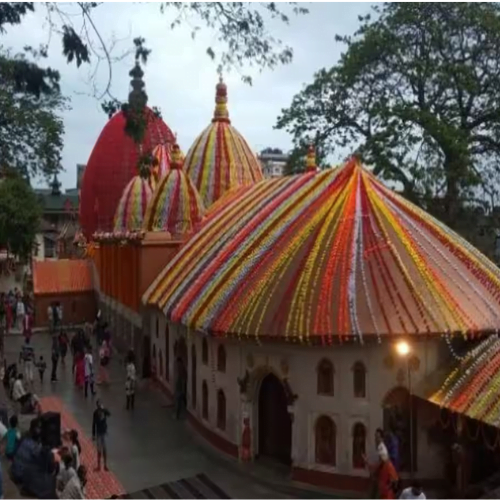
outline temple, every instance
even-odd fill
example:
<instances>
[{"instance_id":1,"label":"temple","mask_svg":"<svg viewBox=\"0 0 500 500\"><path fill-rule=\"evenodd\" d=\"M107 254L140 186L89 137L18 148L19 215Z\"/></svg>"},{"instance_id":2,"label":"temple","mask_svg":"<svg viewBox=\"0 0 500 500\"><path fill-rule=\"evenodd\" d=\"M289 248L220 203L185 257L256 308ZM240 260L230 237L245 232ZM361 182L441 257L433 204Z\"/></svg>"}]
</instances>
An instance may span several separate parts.
<instances>
[{"instance_id":1,"label":"temple","mask_svg":"<svg viewBox=\"0 0 500 500\"><path fill-rule=\"evenodd\" d=\"M498 431L500 400L498 396L500 349L496 334L500 326L500 272L494 264L448 228L386 187L355 158L335 169L318 171L313 146L309 148L303 174L264 180L257 157L229 120L226 84L218 82L214 117L184 156L168 126L156 116L149 121L144 141L138 146L125 133L123 111L114 115L104 128L90 156L82 185L80 218L102 314L111 325L119 348L136 350L142 376L153 377L168 394L174 390L176 360L181 359L188 371L188 412L193 429L221 451L244 461L267 457L285 464L294 480L343 491L368 491L370 479L363 457L370 454L374 432L381 427L396 433L400 441L399 467L404 477L416 476L425 484L442 482L449 443L432 432L443 418L458 418ZM153 159L149 171L138 171L139 154L150 151ZM470 350L468 338L482 339ZM475 394L485 395L473 402Z\"/></svg>"}]
</instances>

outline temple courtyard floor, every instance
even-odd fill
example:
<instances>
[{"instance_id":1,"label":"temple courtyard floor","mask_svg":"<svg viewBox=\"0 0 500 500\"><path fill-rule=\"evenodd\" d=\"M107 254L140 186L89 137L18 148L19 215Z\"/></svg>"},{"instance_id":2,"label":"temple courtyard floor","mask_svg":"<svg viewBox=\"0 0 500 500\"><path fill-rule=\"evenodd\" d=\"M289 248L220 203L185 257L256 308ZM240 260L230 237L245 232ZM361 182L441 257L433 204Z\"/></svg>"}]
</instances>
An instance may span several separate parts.
<instances>
[{"instance_id":1,"label":"temple courtyard floor","mask_svg":"<svg viewBox=\"0 0 500 500\"><path fill-rule=\"evenodd\" d=\"M223 456L211 448L193 431L185 420L175 420L172 405L163 393L147 380L140 381L137 388L135 410L129 413L125 409L125 369L122 357L115 353L108 369L110 377L109 385L97 386L97 396L85 399L82 391L73 385L71 355L66 358L66 366L59 365L57 383L50 383L50 351L51 339L49 334L36 333L32 340L37 359L42 354L48 364L43 386L36 377L33 390L41 399L44 411L57 411L61 413L62 429L76 428L80 435L83 463L89 467L89 479L86 493L88 498L105 498L115 495L127 494L134 498L333 498L319 492L300 488L288 480L284 472L255 464L244 465ZM92 418L96 398L100 398L111 413L107 440L109 473L92 471L96 461L95 448L92 442ZM9 335L5 337L6 363L17 361L23 340L22 335ZM10 484L6 484L6 497L14 497L13 493L9 495ZM4 478L7 474L6 463L2 463Z\"/></svg>"}]
</instances>

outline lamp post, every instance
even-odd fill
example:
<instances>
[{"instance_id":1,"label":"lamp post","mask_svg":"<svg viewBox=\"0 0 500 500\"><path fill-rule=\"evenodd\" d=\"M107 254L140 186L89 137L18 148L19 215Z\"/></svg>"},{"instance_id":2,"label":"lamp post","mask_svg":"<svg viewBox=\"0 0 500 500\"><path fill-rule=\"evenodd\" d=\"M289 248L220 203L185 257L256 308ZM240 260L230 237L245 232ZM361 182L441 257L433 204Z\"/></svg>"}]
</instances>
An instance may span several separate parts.
<instances>
[{"instance_id":1,"label":"lamp post","mask_svg":"<svg viewBox=\"0 0 500 500\"><path fill-rule=\"evenodd\" d=\"M410 363L410 358L411 348L407 341L401 340L396 345L396 350L399 356L405 359L406 363L408 382L409 399L410 423L409 421L410 427L410 478L413 478L414 470L414 461L413 438L413 415L412 392L411 370Z\"/></svg>"}]
</instances>

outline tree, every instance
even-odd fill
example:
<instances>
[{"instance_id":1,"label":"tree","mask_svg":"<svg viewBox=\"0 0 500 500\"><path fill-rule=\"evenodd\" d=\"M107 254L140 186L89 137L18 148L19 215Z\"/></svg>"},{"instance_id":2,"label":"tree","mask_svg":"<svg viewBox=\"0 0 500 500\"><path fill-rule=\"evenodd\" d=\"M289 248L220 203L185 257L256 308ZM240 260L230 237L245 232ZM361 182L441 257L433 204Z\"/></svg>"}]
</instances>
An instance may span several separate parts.
<instances>
[{"instance_id":1,"label":"tree","mask_svg":"<svg viewBox=\"0 0 500 500\"><path fill-rule=\"evenodd\" d=\"M447 224L454 225L465 200L473 195L477 187L487 184L492 168L497 168L500 156L500 7L497 3L388 3L374 7L374 16L360 17L360 27L353 37L337 37L347 47L339 62L333 68L320 70L309 85L294 98L290 107L282 111L277 123L277 128L290 130L297 144L305 135L317 134L326 151L348 146L385 179L399 183L408 198L425 206L426 201L439 198L438 214Z\"/></svg>"},{"instance_id":2,"label":"tree","mask_svg":"<svg viewBox=\"0 0 500 500\"><path fill-rule=\"evenodd\" d=\"M64 124L58 113L65 107L65 101L59 92L57 79L42 77L34 87L35 91L30 90L31 78L17 77L20 71L25 75L32 73L39 74L36 65L27 61L22 55L11 56L7 51L0 52L0 156L3 167L7 166L16 169L24 175L32 175L41 174L47 177L58 171L61 167L61 151L63 144Z\"/></svg>"},{"instance_id":3,"label":"tree","mask_svg":"<svg viewBox=\"0 0 500 500\"><path fill-rule=\"evenodd\" d=\"M0 53L0 80L6 87L0 97L0 150L4 164L35 173L51 174L60 168L60 154L62 143L63 123L56 118L56 113L63 104L59 91L60 76L57 70L40 67L40 59L48 55L49 45L45 43L38 48L26 47L24 56L12 56L7 52ZM293 53L291 47L285 46L268 32L264 15L288 24L289 18L282 6L273 2L262 3L180 2L164 2L159 5L160 12L172 11L177 15L170 25L170 29L190 23L193 39L203 24L213 30L221 50L208 46L205 53L217 63L219 69L241 69L248 65L256 65L261 68L273 68L291 61ZM97 99L107 99L102 108L109 114L119 109L127 111L127 132L138 142L145 126L142 114L131 108L129 103L120 102L111 93L113 62L128 54L113 54L114 40L106 41L98 30L92 16L102 4L95 2L78 2L70 5L53 2L33 3L5 2L0 4L0 34L4 33L7 26L21 24L28 12L42 11L45 15L49 33L48 40L54 39L53 34L59 36L62 43L62 51L68 62L78 65L94 63L96 69L102 62L108 66L108 79L103 89L94 89ZM144 39L139 37L134 40L136 65L134 72L140 71L139 63L146 63L150 51L144 47ZM305 14L308 10L291 3L291 13ZM36 109L34 120L30 123L25 118ZM244 82L251 83L250 75L242 74ZM3 123L1 114L7 120L8 124ZM4 115L3 105L9 113Z\"/></svg>"},{"instance_id":4,"label":"tree","mask_svg":"<svg viewBox=\"0 0 500 500\"><path fill-rule=\"evenodd\" d=\"M41 206L35 193L27 180L15 171L9 170L0 181L0 248L7 249L9 253L27 260L31 255L35 242L35 238L38 231L41 215Z\"/></svg>"}]
</instances>

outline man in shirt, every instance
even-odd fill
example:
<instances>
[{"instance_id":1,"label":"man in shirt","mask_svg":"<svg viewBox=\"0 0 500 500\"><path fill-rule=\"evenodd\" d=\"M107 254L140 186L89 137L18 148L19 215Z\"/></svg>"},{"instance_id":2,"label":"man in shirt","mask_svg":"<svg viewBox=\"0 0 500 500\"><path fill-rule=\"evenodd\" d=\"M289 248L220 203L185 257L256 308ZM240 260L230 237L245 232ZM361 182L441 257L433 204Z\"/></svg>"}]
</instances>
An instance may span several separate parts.
<instances>
[{"instance_id":1,"label":"man in shirt","mask_svg":"<svg viewBox=\"0 0 500 500\"><path fill-rule=\"evenodd\" d=\"M34 370L34 363L35 355L33 347L30 342L30 338L28 336L25 340L25 344L22 346L20 354L20 359L24 364L24 371L26 380L28 384L33 384L34 376L33 374Z\"/></svg>"},{"instance_id":2,"label":"man in shirt","mask_svg":"<svg viewBox=\"0 0 500 500\"><path fill-rule=\"evenodd\" d=\"M105 409L100 400L97 400L96 405L96 409L93 415L92 434L93 438L96 442L97 452L97 466L96 471L101 471L101 456L104 463L104 470L108 471L107 464L107 450L106 445L107 423L107 419L110 415L109 411Z\"/></svg>"},{"instance_id":3,"label":"man in shirt","mask_svg":"<svg viewBox=\"0 0 500 500\"><path fill-rule=\"evenodd\" d=\"M24 387L23 380L23 375L19 374L15 382L14 383L12 393L13 399L21 405L21 413L30 413L35 411L37 404L37 398L30 393L27 393Z\"/></svg>"},{"instance_id":4,"label":"man in shirt","mask_svg":"<svg viewBox=\"0 0 500 500\"><path fill-rule=\"evenodd\" d=\"M90 386L92 396L95 395L94 384L94 378L93 357L90 349L87 349L87 353L85 354L84 363L84 375L85 379L84 388L84 394L86 399L88 392L88 387Z\"/></svg>"},{"instance_id":5,"label":"man in shirt","mask_svg":"<svg viewBox=\"0 0 500 500\"><path fill-rule=\"evenodd\" d=\"M78 469L76 475L73 475L66 485L60 497L66 499L85 499L84 488L87 481L87 470L85 466L81 465Z\"/></svg>"}]
</instances>

